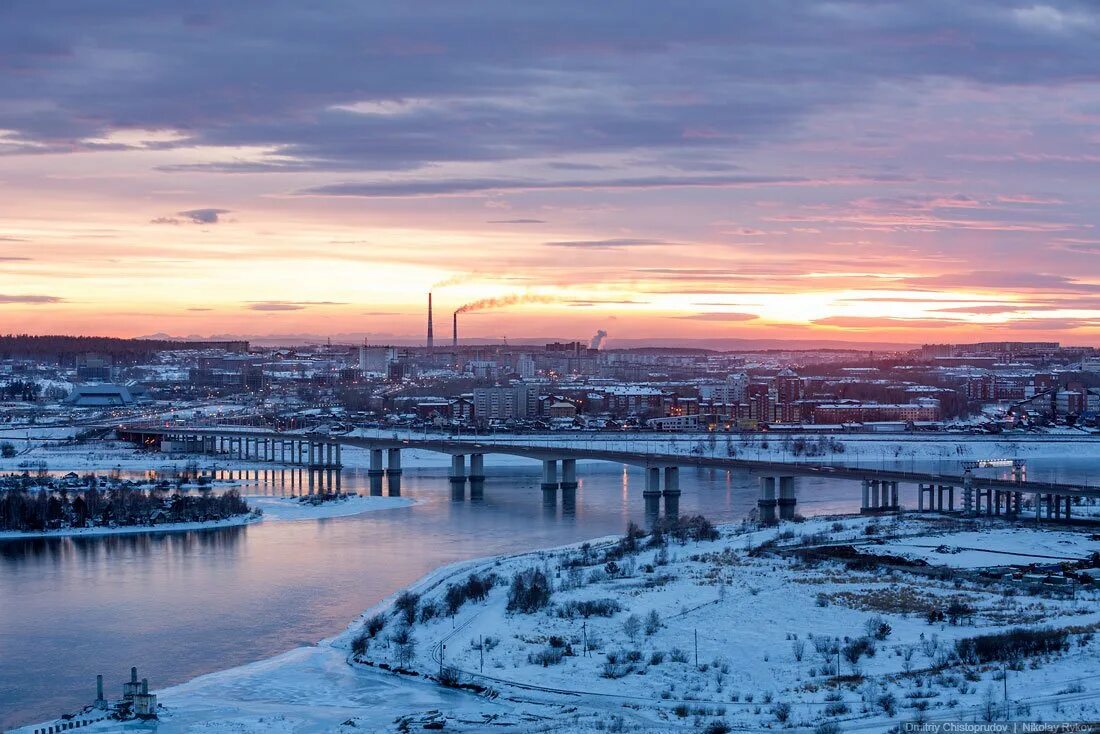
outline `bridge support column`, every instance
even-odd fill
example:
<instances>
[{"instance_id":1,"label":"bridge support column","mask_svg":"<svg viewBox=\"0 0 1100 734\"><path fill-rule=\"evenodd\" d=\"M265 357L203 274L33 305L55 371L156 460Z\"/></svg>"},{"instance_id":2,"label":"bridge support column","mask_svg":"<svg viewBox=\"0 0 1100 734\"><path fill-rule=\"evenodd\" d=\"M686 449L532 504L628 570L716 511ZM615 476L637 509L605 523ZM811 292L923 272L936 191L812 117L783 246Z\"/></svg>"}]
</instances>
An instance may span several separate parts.
<instances>
[{"instance_id":1,"label":"bridge support column","mask_svg":"<svg viewBox=\"0 0 1100 734\"><path fill-rule=\"evenodd\" d=\"M881 507L881 484L880 480L871 480L871 509L874 511L878 511Z\"/></svg>"},{"instance_id":2,"label":"bridge support column","mask_svg":"<svg viewBox=\"0 0 1100 734\"><path fill-rule=\"evenodd\" d=\"M973 490L973 479L971 470L968 466L964 471L963 484L963 509L965 514L969 516L975 514Z\"/></svg>"},{"instance_id":3,"label":"bridge support column","mask_svg":"<svg viewBox=\"0 0 1100 734\"><path fill-rule=\"evenodd\" d=\"M484 454L480 453L474 453L470 455L469 472L469 480L472 482L484 482L485 478L484 469Z\"/></svg>"},{"instance_id":4,"label":"bridge support column","mask_svg":"<svg viewBox=\"0 0 1100 734\"><path fill-rule=\"evenodd\" d=\"M645 487L643 493L645 504L645 512L647 523L652 526L656 523L660 515L661 485L661 469L658 467L647 467L645 470Z\"/></svg>"},{"instance_id":5,"label":"bridge support column","mask_svg":"<svg viewBox=\"0 0 1100 734\"><path fill-rule=\"evenodd\" d=\"M400 496L400 487L402 471L401 464L401 450L393 447L387 450L387 491L389 496Z\"/></svg>"},{"instance_id":6,"label":"bridge support column","mask_svg":"<svg viewBox=\"0 0 1100 734\"><path fill-rule=\"evenodd\" d=\"M575 490L578 485L576 469L576 459L561 459L561 476L560 487L564 490Z\"/></svg>"},{"instance_id":7,"label":"bridge support column","mask_svg":"<svg viewBox=\"0 0 1100 734\"><path fill-rule=\"evenodd\" d=\"M334 444L334 466L338 468L342 467L342 448L341 444L336 443L338 444Z\"/></svg>"},{"instance_id":8,"label":"bridge support column","mask_svg":"<svg viewBox=\"0 0 1100 734\"><path fill-rule=\"evenodd\" d=\"M1067 495L1063 498L1065 502L1064 515L1064 521L1069 522L1071 518L1072 497Z\"/></svg>"},{"instance_id":9,"label":"bridge support column","mask_svg":"<svg viewBox=\"0 0 1100 734\"><path fill-rule=\"evenodd\" d=\"M890 508L896 512L900 510L899 487L899 481L890 481L890 492L891 496L890 503Z\"/></svg>"},{"instance_id":10,"label":"bridge support column","mask_svg":"<svg viewBox=\"0 0 1100 734\"><path fill-rule=\"evenodd\" d=\"M383 466L383 453L382 449L371 449L368 473L369 485L369 491L372 496L382 496L382 491L383 477L385 473Z\"/></svg>"},{"instance_id":11,"label":"bridge support column","mask_svg":"<svg viewBox=\"0 0 1100 734\"><path fill-rule=\"evenodd\" d=\"M777 522L776 513L777 502L776 497L776 484L775 477L760 477L760 496L758 500L759 521L764 524L774 524Z\"/></svg>"},{"instance_id":12,"label":"bridge support column","mask_svg":"<svg viewBox=\"0 0 1100 734\"><path fill-rule=\"evenodd\" d=\"M679 514L679 503L681 492L679 485L679 467L674 466L664 467L664 485L663 494L665 510L665 517L669 519L677 518Z\"/></svg>"},{"instance_id":13,"label":"bridge support column","mask_svg":"<svg viewBox=\"0 0 1100 734\"><path fill-rule=\"evenodd\" d=\"M866 514L870 508L870 480L866 479L862 479L862 491L861 514Z\"/></svg>"},{"instance_id":14,"label":"bridge support column","mask_svg":"<svg viewBox=\"0 0 1100 734\"><path fill-rule=\"evenodd\" d=\"M452 456L452 463L449 478L451 486L451 497L453 501L463 501L465 498L466 468L465 455L457 454Z\"/></svg>"},{"instance_id":15,"label":"bridge support column","mask_svg":"<svg viewBox=\"0 0 1100 734\"><path fill-rule=\"evenodd\" d=\"M470 486L470 496L471 500L479 501L484 499L485 474L484 473L484 454L478 453L470 454L469 478Z\"/></svg>"},{"instance_id":16,"label":"bridge support column","mask_svg":"<svg viewBox=\"0 0 1100 734\"><path fill-rule=\"evenodd\" d=\"M541 487L544 492L556 492L559 486L558 471L558 464L557 460L543 460L543 475Z\"/></svg>"},{"instance_id":17,"label":"bridge support column","mask_svg":"<svg viewBox=\"0 0 1100 734\"><path fill-rule=\"evenodd\" d=\"M780 476L778 479L778 487L779 491L778 506L780 520L794 521L796 500L795 493L795 480L794 476Z\"/></svg>"}]
</instances>

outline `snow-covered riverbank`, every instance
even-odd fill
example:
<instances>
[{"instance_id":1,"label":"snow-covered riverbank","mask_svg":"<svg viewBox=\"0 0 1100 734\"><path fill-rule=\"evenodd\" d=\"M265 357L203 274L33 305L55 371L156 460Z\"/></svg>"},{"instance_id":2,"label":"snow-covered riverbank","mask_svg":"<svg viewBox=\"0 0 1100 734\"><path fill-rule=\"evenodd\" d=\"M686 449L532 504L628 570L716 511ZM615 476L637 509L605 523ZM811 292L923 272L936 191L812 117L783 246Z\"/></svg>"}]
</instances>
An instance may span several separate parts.
<instances>
[{"instance_id":1,"label":"snow-covered riverbank","mask_svg":"<svg viewBox=\"0 0 1100 734\"><path fill-rule=\"evenodd\" d=\"M964 571L957 578L940 578L920 570L798 555L798 548L846 544L876 553L926 547L974 545L1016 553L989 563L1022 563L1032 556L1083 557L1095 544L1086 533L997 525L988 530L939 518L862 518L823 518L766 530L749 525L726 525L714 539L657 542L641 536L625 547L614 538L558 549L464 562L437 570L409 588L415 600L411 626L402 622L396 595L374 607L334 638L264 661L210 675L159 692L165 710L157 732L394 732L437 720L448 731L473 732L500 725L517 732L696 731L718 720L733 728L813 730L826 720L836 721L842 731L884 731L898 720L975 720L1003 714L1001 663L953 657L970 639L1019 627L1070 628L1067 647L1009 664L1010 713L1019 720L1086 720L1098 718L1100 663L1092 630L1100 626L1097 593L1080 589L1076 594L1034 593ZM514 576L538 572L549 582L546 602L508 609L515 597ZM441 687L429 679L443 667L455 682L494 690L493 697ZM472 576L494 580L483 600L464 594ZM367 619L382 614L383 628L356 645ZM950 607L963 609L955 623L929 613ZM382 666L407 668L409 674L388 673ZM363 663L348 664L355 647Z\"/></svg>"},{"instance_id":2,"label":"snow-covered riverbank","mask_svg":"<svg viewBox=\"0 0 1100 734\"><path fill-rule=\"evenodd\" d=\"M161 533L184 532L241 526L263 520L263 516L252 513L248 513L219 520L200 522L166 523L151 525L119 526L115 527L67 528L52 530L30 532L14 531L0 531L0 541L36 538L85 537L147 533Z\"/></svg>"},{"instance_id":3,"label":"snow-covered riverbank","mask_svg":"<svg viewBox=\"0 0 1100 734\"><path fill-rule=\"evenodd\" d=\"M36 532L0 531L0 541L50 537L87 537L144 533L166 533L195 531L231 527L264 521L271 522L318 520L351 516L369 512L406 507L414 503L412 499L402 497L362 496L351 495L343 498L316 504L294 498L275 497L260 495L244 495L243 497L253 509L260 509L263 514L251 513L216 521L185 523L166 523L149 526L130 526L83 528L70 528Z\"/></svg>"}]
</instances>

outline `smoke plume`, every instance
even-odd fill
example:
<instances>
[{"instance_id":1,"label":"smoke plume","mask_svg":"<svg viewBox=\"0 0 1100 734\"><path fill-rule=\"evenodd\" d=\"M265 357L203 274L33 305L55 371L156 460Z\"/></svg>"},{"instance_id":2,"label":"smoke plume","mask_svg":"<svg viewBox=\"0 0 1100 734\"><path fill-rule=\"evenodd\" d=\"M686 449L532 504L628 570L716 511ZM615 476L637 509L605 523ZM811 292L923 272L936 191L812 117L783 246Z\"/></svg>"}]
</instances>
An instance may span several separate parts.
<instances>
[{"instance_id":1,"label":"smoke plume","mask_svg":"<svg viewBox=\"0 0 1100 734\"><path fill-rule=\"evenodd\" d=\"M608 335L606 331L602 329L599 329L592 339L590 343L590 349L598 349L601 345L604 338Z\"/></svg>"},{"instance_id":2,"label":"smoke plume","mask_svg":"<svg viewBox=\"0 0 1100 734\"><path fill-rule=\"evenodd\" d=\"M456 313L464 313L489 310L525 303L550 303L559 300L553 296L533 294L513 294L501 297L480 299L466 304L458 308Z\"/></svg>"}]
</instances>

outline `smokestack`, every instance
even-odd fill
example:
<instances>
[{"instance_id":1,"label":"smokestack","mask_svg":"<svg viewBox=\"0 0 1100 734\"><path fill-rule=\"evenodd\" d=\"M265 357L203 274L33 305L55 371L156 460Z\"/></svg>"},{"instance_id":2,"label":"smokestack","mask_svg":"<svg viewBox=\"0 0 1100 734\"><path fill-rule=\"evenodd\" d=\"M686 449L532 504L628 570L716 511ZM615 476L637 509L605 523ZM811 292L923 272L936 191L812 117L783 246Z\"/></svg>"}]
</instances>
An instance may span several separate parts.
<instances>
[{"instance_id":1,"label":"smokestack","mask_svg":"<svg viewBox=\"0 0 1100 734\"><path fill-rule=\"evenodd\" d=\"M148 695L148 679L143 677L142 682L142 689L141 691L143 695Z\"/></svg>"},{"instance_id":2,"label":"smokestack","mask_svg":"<svg viewBox=\"0 0 1100 734\"><path fill-rule=\"evenodd\" d=\"M432 350L434 341L433 330L432 297L432 293L429 291L428 298L428 311L427 334L427 346L428 350Z\"/></svg>"},{"instance_id":3,"label":"smokestack","mask_svg":"<svg viewBox=\"0 0 1100 734\"><path fill-rule=\"evenodd\" d=\"M97 690L97 701L104 700L104 682L103 675L101 674L96 676Z\"/></svg>"},{"instance_id":4,"label":"smokestack","mask_svg":"<svg viewBox=\"0 0 1100 734\"><path fill-rule=\"evenodd\" d=\"M453 339L452 344L453 348L458 348L458 324L457 319L458 313L457 309L453 314Z\"/></svg>"}]
</instances>

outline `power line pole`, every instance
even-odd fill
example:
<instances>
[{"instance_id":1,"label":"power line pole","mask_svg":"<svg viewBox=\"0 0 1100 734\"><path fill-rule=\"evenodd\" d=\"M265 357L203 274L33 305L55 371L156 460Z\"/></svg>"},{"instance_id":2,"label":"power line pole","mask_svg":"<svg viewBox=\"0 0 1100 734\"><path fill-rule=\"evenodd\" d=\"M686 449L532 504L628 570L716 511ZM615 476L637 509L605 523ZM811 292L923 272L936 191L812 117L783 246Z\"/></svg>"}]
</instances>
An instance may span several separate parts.
<instances>
[{"instance_id":1,"label":"power line pole","mask_svg":"<svg viewBox=\"0 0 1100 734\"><path fill-rule=\"evenodd\" d=\"M697 669L699 664L698 655L698 633L696 627L694 630L694 651L695 665Z\"/></svg>"}]
</instances>

